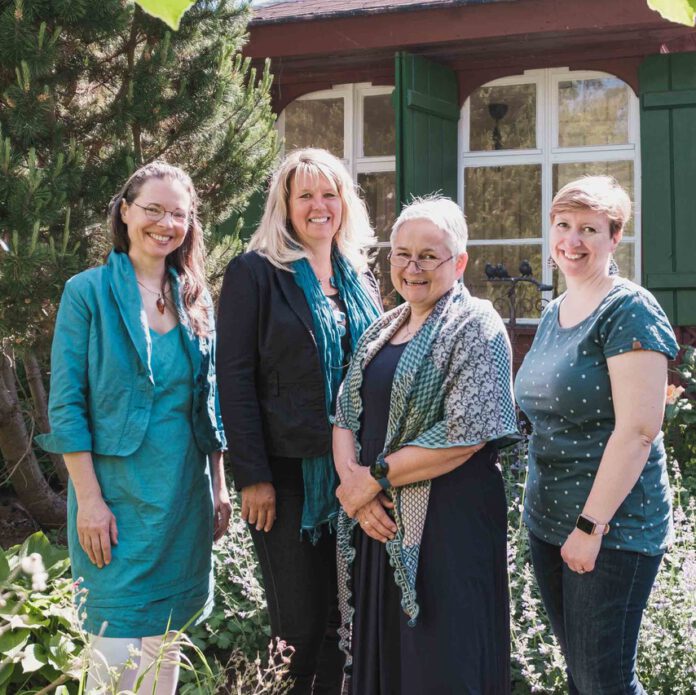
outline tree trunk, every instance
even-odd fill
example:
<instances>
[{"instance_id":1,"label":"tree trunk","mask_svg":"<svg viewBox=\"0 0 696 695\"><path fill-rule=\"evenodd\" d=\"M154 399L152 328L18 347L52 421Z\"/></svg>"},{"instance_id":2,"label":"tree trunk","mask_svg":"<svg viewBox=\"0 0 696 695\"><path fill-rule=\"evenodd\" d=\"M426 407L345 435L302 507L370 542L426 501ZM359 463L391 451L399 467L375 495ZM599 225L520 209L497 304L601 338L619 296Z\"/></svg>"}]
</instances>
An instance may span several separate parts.
<instances>
[{"instance_id":1,"label":"tree trunk","mask_svg":"<svg viewBox=\"0 0 696 695\"><path fill-rule=\"evenodd\" d=\"M9 358L4 353L0 353L0 358L3 362L0 372L0 452L4 461L6 479L10 482L21 504L41 527L58 527L66 524L66 501L49 487L35 456L17 396L13 370L9 367Z\"/></svg>"},{"instance_id":2,"label":"tree trunk","mask_svg":"<svg viewBox=\"0 0 696 695\"><path fill-rule=\"evenodd\" d=\"M48 400L42 377L41 370L38 360L34 352L28 351L24 354L23 361L26 375L34 406L35 424L40 433L48 433L50 429L48 417ZM67 486L69 475L62 456L58 454L48 454L61 482Z\"/></svg>"}]
</instances>

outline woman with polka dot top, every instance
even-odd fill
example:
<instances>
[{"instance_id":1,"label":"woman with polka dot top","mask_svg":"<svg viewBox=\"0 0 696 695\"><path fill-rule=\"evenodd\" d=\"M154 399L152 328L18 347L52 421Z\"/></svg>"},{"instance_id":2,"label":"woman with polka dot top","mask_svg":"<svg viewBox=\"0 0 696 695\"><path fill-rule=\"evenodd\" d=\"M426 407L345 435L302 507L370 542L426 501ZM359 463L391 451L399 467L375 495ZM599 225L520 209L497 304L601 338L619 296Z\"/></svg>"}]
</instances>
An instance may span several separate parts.
<instances>
[{"instance_id":1,"label":"woman with polka dot top","mask_svg":"<svg viewBox=\"0 0 696 695\"><path fill-rule=\"evenodd\" d=\"M674 359L679 348L665 314L649 291L613 273L612 255L620 241L631 211L630 198L612 177L590 176L569 183L556 194L551 207L551 257L565 277L567 290L545 308L531 349L518 372L514 395L532 424L524 518L528 527L533 566L545 608L566 659L570 694L645 694L634 669L641 618L672 530L670 494L661 426L664 410L668 359Z\"/></svg>"}]
</instances>

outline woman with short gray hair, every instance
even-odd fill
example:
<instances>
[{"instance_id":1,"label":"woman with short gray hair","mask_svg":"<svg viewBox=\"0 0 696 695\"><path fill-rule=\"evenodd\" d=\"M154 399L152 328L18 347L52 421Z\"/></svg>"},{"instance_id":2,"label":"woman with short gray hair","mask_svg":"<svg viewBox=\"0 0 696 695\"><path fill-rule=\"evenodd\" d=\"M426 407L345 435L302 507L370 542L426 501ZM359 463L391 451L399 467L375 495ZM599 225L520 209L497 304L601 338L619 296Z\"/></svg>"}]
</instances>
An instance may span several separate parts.
<instances>
[{"instance_id":1,"label":"woman with short gray hair","mask_svg":"<svg viewBox=\"0 0 696 695\"><path fill-rule=\"evenodd\" d=\"M427 197L406 206L394 225L391 241L391 280L406 302L378 319L364 334L355 351L338 399L334 431L334 460L341 482L337 492L343 508L338 524L339 600L342 612L341 644L352 667L351 692L355 695L416 695L475 692L496 695L509 692L509 627L506 542L506 504L501 473L496 465L498 448L518 437L512 395L510 349L503 323L489 302L473 298L460 281L467 263L465 219L455 202L439 197Z\"/></svg>"}]
</instances>

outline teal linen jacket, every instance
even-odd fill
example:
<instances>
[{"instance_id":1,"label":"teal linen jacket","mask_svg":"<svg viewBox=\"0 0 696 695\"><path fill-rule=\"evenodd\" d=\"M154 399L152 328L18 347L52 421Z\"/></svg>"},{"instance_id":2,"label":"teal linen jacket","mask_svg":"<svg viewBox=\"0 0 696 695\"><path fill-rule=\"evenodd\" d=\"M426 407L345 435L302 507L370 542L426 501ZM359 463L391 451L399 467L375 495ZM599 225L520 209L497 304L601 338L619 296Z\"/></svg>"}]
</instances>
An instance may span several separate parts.
<instances>
[{"instance_id":1,"label":"teal linen jacket","mask_svg":"<svg viewBox=\"0 0 696 695\"><path fill-rule=\"evenodd\" d=\"M51 354L51 383L49 403L50 433L37 436L36 441L44 450L55 453L87 451L102 455L127 456L139 449L147 429L154 396L154 379L151 367L151 338L133 267L127 254L114 251L110 253L106 265L85 271L73 277L66 283L58 312ZM205 453L226 449L226 443L219 411L215 369L215 335L212 302L209 311L210 334L204 339L193 334L183 306L177 272L170 268L172 291L193 373L192 428L197 445Z\"/></svg>"}]
</instances>

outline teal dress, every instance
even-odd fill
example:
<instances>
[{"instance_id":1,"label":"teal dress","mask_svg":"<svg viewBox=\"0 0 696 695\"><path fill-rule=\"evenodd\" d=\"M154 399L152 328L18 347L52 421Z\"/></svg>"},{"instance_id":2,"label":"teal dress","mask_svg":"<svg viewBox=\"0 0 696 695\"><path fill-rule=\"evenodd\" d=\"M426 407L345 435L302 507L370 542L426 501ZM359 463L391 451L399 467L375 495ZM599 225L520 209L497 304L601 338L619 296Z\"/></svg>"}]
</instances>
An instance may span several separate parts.
<instances>
[{"instance_id":1,"label":"teal dress","mask_svg":"<svg viewBox=\"0 0 696 695\"><path fill-rule=\"evenodd\" d=\"M206 617L212 606L211 554L213 531L212 491L207 458L195 442L192 425L192 367L187 355L181 325L160 336L150 329L152 374L154 378L154 399L147 429L142 442L135 452L127 456L93 455L94 466L104 499L116 518L119 543L112 547L112 562L101 569L92 564L80 545L76 529L77 506L73 486L69 485L68 506L68 532L73 575L87 592L83 606L85 630L93 634L101 633L108 637L142 637L158 635L184 627L189 621Z\"/></svg>"}]
</instances>

